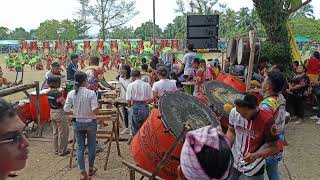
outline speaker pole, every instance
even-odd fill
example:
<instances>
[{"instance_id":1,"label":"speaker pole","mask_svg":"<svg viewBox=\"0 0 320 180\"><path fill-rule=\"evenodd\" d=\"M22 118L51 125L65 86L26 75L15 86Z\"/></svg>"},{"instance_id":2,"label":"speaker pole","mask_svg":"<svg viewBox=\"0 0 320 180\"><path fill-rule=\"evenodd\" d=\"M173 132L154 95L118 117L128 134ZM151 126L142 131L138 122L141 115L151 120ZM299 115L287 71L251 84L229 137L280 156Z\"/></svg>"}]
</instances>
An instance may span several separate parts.
<instances>
[{"instance_id":1,"label":"speaker pole","mask_svg":"<svg viewBox=\"0 0 320 180\"><path fill-rule=\"evenodd\" d=\"M155 55L156 53L156 40L155 42L156 38L156 34L155 27L156 29L155 14L155 10L156 12L155 5L155 0L153 0L153 50Z\"/></svg>"}]
</instances>

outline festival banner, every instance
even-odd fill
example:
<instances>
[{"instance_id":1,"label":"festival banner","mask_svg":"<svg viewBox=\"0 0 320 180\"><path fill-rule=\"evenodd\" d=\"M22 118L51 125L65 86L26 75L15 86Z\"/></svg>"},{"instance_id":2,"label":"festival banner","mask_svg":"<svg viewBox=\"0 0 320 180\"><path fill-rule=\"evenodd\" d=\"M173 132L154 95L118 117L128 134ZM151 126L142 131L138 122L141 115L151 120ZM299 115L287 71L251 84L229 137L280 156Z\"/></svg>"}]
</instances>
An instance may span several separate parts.
<instances>
[{"instance_id":1,"label":"festival banner","mask_svg":"<svg viewBox=\"0 0 320 180\"><path fill-rule=\"evenodd\" d=\"M110 44L111 53L113 54L118 52L118 44L117 40L111 40L111 46Z\"/></svg>"},{"instance_id":2,"label":"festival banner","mask_svg":"<svg viewBox=\"0 0 320 180\"><path fill-rule=\"evenodd\" d=\"M65 43L67 43L66 47L69 54L75 53L74 52L74 46L72 41L70 40L69 40Z\"/></svg>"},{"instance_id":3,"label":"festival banner","mask_svg":"<svg viewBox=\"0 0 320 180\"><path fill-rule=\"evenodd\" d=\"M30 43L30 47L32 48L30 48L32 53L35 54L38 52L38 48L37 41L33 41Z\"/></svg>"},{"instance_id":4,"label":"festival banner","mask_svg":"<svg viewBox=\"0 0 320 180\"><path fill-rule=\"evenodd\" d=\"M179 40L172 40L172 51L174 52L178 52L179 50Z\"/></svg>"},{"instance_id":5,"label":"festival banner","mask_svg":"<svg viewBox=\"0 0 320 180\"><path fill-rule=\"evenodd\" d=\"M50 45L48 41L44 41L43 44L42 50L43 50L44 55L48 55L50 51Z\"/></svg>"},{"instance_id":6,"label":"festival banner","mask_svg":"<svg viewBox=\"0 0 320 180\"><path fill-rule=\"evenodd\" d=\"M98 40L97 43L97 50L98 54L102 54L100 55L104 54L104 41L102 40Z\"/></svg>"},{"instance_id":7,"label":"festival banner","mask_svg":"<svg viewBox=\"0 0 320 180\"><path fill-rule=\"evenodd\" d=\"M55 41L55 50L57 53L61 53L62 51L62 45L61 41Z\"/></svg>"},{"instance_id":8,"label":"festival banner","mask_svg":"<svg viewBox=\"0 0 320 180\"><path fill-rule=\"evenodd\" d=\"M25 54L26 53L28 52L28 42L26 41L21 41L21 52Z\"/></svg>"},{"instance_id":9,"label":"festival banner","mask_svg":"<svg viewBox=\"0 0 320 180\"><path fill-rule=\"evenodd\" d=\"M91 48L91 46L90 41L86 40L84 42L84 53L89 54L90 54Z\"/></svg>"}]
</instances>

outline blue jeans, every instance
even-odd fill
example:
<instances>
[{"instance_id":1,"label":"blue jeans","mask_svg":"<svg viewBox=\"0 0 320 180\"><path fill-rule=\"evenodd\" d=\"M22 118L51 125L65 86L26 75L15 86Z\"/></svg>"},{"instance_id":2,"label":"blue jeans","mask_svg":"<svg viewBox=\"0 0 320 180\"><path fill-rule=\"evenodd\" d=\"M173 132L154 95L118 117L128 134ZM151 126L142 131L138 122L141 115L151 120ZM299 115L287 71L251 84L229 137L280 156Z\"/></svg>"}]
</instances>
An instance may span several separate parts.
<instances>
[{"instance_id":1,"label":"blue jeans","mask_svg":"<svg viewBox=\"0 0 320 180\"><path fill-rule=\"evenodd\" d=\"M242 174L242 173L237 170L234 168L232 168L230 178L229 176L228 180L239 180L239 179ZM264 175L262 174L263 175L253 176L245 176L244 174L244 180L264 180Z\"/></svg>"},{"instance_id":2,"label":"blue jeans","mask_svg":"<svg viewBox=\"0 0 320 180\"><path fill-rule=\"evenodd\" d=\"M94 120L90 123L86 123L78 122L74 121L73 124L74 131L76 139L77 147L77 159L79 167L81 172L85 171L85 162L84 158L85 146L85 139L87 138L88 153L89 159L89 169L93 169L96 155L96 140L97 124L96 120Z\"/></svg>"},{"instance_id":3,"label":"blue jeans","mask_svg":"<svg viewBox=\"0 0 320 180\"><path fill-rule=\"evenodd\" d=\"M139 130L143 124L146 119L148 118L149 114L149 110L148 105L144 102L134 102L131 108L130 113L129 119L131 122L131 126L132 134L133 138L135 135Z\"/></svg>"},{"instance_id":4,"label":"blue jeans","mask_svg":"<svg viewBox=\"0 0 320 180\"><path fill-rule=\"evenodd\" d=\"M277 160L267 160L266 163L266 169L269 180L280 180L280 177L278 167L279 161Z\"/></svg>"}]
</instances>

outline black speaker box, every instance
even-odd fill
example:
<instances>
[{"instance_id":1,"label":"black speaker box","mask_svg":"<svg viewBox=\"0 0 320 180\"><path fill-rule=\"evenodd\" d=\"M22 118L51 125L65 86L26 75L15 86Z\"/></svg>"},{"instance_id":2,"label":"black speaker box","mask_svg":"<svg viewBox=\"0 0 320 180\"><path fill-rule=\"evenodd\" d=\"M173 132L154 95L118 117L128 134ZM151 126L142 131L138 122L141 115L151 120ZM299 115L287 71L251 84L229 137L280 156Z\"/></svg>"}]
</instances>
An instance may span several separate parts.
<instances>
[{"instance_id":1,"label":"black speaker box","mask_svg":"<svg viewBox=\"0 0 320 180\"><path fill-rule=\"evenodd\" d=\"M218 37L218 26L208 26L206 27L188 27L187 30L187 39L194 38L205 38L214 37Z\"/></svg>"},{"instance_id":2,"label":"black speaker box","mask_svg":"<svg viewBox=\"0 0 320 180\"><path fill-rule=\"evenodd\" d=\"M218 26L219 24L219 15L190 15L188 16L187 17L187 27L200 26Z\"/></svg>"},{"instance_id":3,"label":"black speaker box","mask_svg":"<svg viewBox=\"0 0 320 180\"><path fill-rule=\"evenodd\" d=\"M187 42L189 44L193 44L195 50L196 49L217 49L218 47L218 38L216 37L210 37L212 38L208 38L192 39L188 39Z\"/></svg>"}]
</instances>

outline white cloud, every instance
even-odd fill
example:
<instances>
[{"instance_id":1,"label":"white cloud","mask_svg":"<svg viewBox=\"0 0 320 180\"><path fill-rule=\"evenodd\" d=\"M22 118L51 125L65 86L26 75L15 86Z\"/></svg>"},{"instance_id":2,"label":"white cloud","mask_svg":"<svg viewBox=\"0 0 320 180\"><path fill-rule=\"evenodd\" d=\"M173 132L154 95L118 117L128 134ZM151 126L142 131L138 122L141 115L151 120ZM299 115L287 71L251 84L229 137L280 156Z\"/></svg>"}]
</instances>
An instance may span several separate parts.
<instances>
[{"instance_id":1,"label":"white cloud","mask_svg":"<svg viewBox=\"0 0 320 180\"><path fill-rule=\"evenodd\" d=\"M76 17L76 12L80 6L77 0L1 0L0 13L0 26L4 26L13 29L17 27L23 27L28 30L37 28L40 23L48 19L55 19L59 20L66 19L71 19ZM175 0L156 0L156 22L160 27L164 28L167 24L171 22L177 14L173 11L176 7ZM130 25L134 27L138 27L142 23L148 20L152 20L153 16L153 8L152 4L153 0L136 0L137 4L136 6L138 11L140 11L140 14L133 18L127 25ZM221 0L218 2L227 4L230 7L237 10L243 7L248 7L252 8L252 0ZM320 0L313 0L312 4L314 7L316 17L319 18L320 16ZM97 33L97 28L92 28L91 33Z\"/></svg>"}]
</instances>

